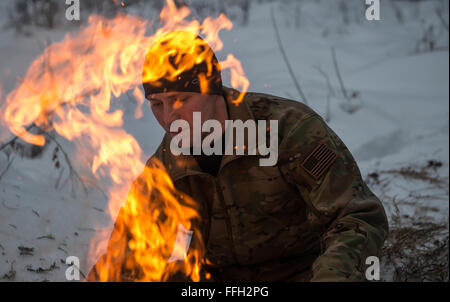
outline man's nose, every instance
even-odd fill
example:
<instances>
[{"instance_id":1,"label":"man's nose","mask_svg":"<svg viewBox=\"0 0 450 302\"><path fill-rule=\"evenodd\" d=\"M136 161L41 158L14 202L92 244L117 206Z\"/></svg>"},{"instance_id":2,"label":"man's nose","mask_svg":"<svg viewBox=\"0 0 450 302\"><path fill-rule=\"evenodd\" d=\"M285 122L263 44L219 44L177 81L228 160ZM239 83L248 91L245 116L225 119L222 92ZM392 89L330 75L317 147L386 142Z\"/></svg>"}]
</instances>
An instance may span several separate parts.
<instances>
[{"instance_id":1,"label":"man's nose","mask_svg":"<svg viewBox=\"0 0 450 302\"><path fill-rule=\"evenodd\" d=\"M164 122L169 128L171 124L171 123L176 120L179 119L178 109L171 108L173 107L171 106L164 106Z\"/></svg>"}]
</instances>

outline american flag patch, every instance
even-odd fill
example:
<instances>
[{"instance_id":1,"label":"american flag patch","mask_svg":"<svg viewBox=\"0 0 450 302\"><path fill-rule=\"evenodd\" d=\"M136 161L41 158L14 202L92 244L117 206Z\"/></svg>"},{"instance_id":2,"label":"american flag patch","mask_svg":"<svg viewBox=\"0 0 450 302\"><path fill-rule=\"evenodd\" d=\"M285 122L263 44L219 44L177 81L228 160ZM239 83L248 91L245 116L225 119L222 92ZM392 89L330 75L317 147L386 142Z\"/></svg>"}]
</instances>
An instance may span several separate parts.
<instances>
[{"instance_id":1,"label":"american flag patch","mask_svg":"<svg viewBox=\"0 0 450 302\"><path fill-rule=\"evenodd\" d=\"M304 161L301 166L315 179L318 180L321 176L333 163L337 159L337 154L324 144L322 143L318 145Z\"/></svg>"}]
</instances>

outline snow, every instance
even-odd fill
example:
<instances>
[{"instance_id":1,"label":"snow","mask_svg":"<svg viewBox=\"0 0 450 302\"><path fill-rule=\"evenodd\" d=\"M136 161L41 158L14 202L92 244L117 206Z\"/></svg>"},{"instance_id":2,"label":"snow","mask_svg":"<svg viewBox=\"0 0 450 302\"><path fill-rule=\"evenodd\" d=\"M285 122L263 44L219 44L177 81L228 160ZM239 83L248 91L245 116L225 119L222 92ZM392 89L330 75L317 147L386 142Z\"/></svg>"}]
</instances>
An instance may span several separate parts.
<instances>
[{"instance_id":1,"label":"snow","mask_svg":"<svg viewBox=\"0 0 450 302\"><path fill-rule=\"evenodd\" d=\"M236 25L231 31L221 33L225 46L223 51L217 54L221 61L231 52L240 60L251 85L249 90L300 100L277 45L276 38L270 19L270 10L273 5L284 48L311 107L325 117L328 90L325 79L315 68L319 67L329 76L335 95L330 98L331 117L329 124L348 146L358 163L363 177L373 172L392 178L386 188L369 182L372 190L383 200L391 224L391 215L394 210L390 198L407 199L418 195L413 204L399 204L402 214L419 217L441 223L448 221L449 207L448 183L449 167L449 85L448 32L438 34L440 48L436 51L415 53L416 46L423 33L424 23L440 24L430 2L420 4L421 19L412 17L415 10L414 4L401 4L405 15L405 24L398 24L387 7L381 21L368 22L364 21L343 25L338 14L334 15L314 3L307 2L301 7L304 18L299 28L287 25L289 8L274 4L253 5L248 26ZM73 255L80 257L82 272L87 273L95 259L86 259L93 234L111 231L113 220L102 211L108 206L99 190L90 188L87 197L79 186L73 195L70 183L56 187L61 168L65 168L62 179L68 176L68 167L55 168L51 154L55 146L51 144L42 158L32 160L13 155L14 161L0 180L0 279L13 267L16 272L14 281L65 281L66 256ZM3 98L16 84L17 78L25 73L27 67L42 50L46 40L61 40L68 29L61 28L52 31L33 29L33 37L20 36L10 29L0 31L0 82L3 89ZM135 136L146 156L150 156L159 144L163 133L147 106L143 107L143 119L134 119L134 106L127 107L124 119L124 129ZM407 167L424 167L429 160L442 162L442 166L431 173L447 181L443 188L432 186L425 181L409 179L384 172ZM341 74L346 88L361 93L357 101L359 109L351 115L342 109L346 102L341 95L331 56L331 47L335 48ZM4 152L0 152L0 176L7 166L8 159ZM12 135L0 122L0 143ZM33 247L32 255L20 255L19 246ZM32 270L50 268L54 262L58 268L39 274ZM73 149L70 143L58 137L69 151ZM386 273L385 281L393 276ZM448 21L448 7L445 16ZM125 95L121 100L127 102Z\"/></svg>"}]
</instances>

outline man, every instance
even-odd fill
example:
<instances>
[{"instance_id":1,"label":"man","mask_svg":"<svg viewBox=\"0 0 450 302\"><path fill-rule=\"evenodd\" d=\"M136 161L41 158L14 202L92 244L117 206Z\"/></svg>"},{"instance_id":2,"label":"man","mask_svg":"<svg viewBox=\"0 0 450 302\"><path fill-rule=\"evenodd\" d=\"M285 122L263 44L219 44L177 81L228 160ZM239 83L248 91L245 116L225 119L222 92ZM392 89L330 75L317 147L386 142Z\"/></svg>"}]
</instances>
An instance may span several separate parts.
<instances>
[{"instance_id":1,"label":"man","mask_svg":"<svg viewBox=\"0 0 450 302\"><path fill-rule=\"evenodd\" d=\"M209 53L205 60L186 69L174 80L161 77L156 81L149 80L148 72L162 50L152 47L147 55L144 70L144 90L156 118L166 132L161 144L153 156L162 162L177 189L193 198L200 207L202 236L205 243L205 257L209 260L203 267L204 272L210 273L212 281L365 281L366 258L370 256L380 256L380 251L388 232L388 224L382 204L362 180L357 164L344 144L317 113L302 103L261 93L247 93L239 105L234 102L239 96L239 91L222 86L220 67L213 52L200 37L182 32L174 32L159 45L171 45L171 39L183 39L183 46L189 38L200 46L200 54ZM223 127L226 120L264 121L276 120L278 124L278 160L274 166L263 166L259 164L260 155L216 155L174 155L171 151L171 140L181 132L170 127L175 120L185 120L193 130L193 112L200 112L202 121L217 120ZM174 59L171 63L176 70L184 61ZM87 279L96 280L95 266ZM215 142L222 141L222 148L225 141L224 135Z\"/></svg>"}]
</instances>

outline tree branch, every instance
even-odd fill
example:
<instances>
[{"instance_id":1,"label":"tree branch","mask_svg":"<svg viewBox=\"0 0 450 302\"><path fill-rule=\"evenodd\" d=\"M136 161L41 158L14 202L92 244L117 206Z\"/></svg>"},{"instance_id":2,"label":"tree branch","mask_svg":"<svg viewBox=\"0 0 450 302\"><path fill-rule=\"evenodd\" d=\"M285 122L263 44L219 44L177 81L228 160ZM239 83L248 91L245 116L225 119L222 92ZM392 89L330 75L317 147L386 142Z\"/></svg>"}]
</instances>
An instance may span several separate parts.
<instances>
[{"instance_id":1,"label":"tree branch","mask_svg":"<svg viewBox=\"0 0 450 302\"><path fill-rule=\"evenodd\" d=\"M12 164L12 161L13 163L15 157L14 157L10 160L9 160L7 165L4 171L1 172L0 177L0 182L2 178L6 173L9 169Z\"/></svg>"},{"instance_id":2,"label":"tree branch","mask_svg":"<svg viewBox=\"0 0 450 302\"><path fill-rule=\"evenodd\" d=\"M272 6L271 11L271 16L272 24L274 28L276 34L278 45L289 72L293 81L294 81L295 86L301 97L303 102L308 105L308 103L307 99L300 86L297 80L290 63L284 50L275 18L274 14L274 10Z\"/></svg>"},{"instance_id":3,"label":"tree branch","mask_svg":"<svg viewBox=\"0 0 450 302\"><path fill-rule=\"evenodd\" d=\"M327 85L327 87L332 96L336 96L336 95L333 88L332 88L330 80L327 74L322 70L320 66L315 66L314 68L325 78Z\"/></svg>"},{"instance_id":4,"label":"tree branch","mask_svg":"<svg viewBox=\"0 0 450 302\"><path fill-rule=\"evenodd\" d=\"M2 143L0 147L0 151L10 144L15 142L23 133L28 132L31 128L35 127L38 119L37 119L24 129L25 130L17 135L12 136L9 140L4 143ZM86 97L94 92L94 90L90 90L92 91L89 91L84 94L74 98L74 100ZM61 107L66 106L72 103L73 103L73 101L65 102L61 102L58 106ZM49 111L45 114L48 115L52 115L56 109L55 110Z\"/></svg>"},{"instance_id":5,"label":"tree branch","mask_svg":"<svg viewBox=\"0 0 450 302\"><path fill-rule=\"evenodd\" d=\"M338 65L335 52L334 47L331 47L333 61L336 73L340 84L341 90L345 99L350 100L347 94L347 92L344 86L343 80L342 80Z\"/></svg>"},{"instance_id":6,"label":"tree branch","mask_svg":"<svg viewBox=\"0 0 450 302\"><path fill-rule=\"evenodd\" d=\"M9 145L14 143L19 137L20 136L24 133L29 131L29 130L35 126L33 122L32 124L26 127L25 130L18 135L16 135L11 138L7 142L3 143L0 147L0 151L7 147Z\"/></svg>"},{"instance_id":7,"label":"tree branch","mask_svg":"<svg viewBox=\"0 0 450 302\"><path fill-rule=\"evenodd\" d=\"M49 133L44 131L40 128L36 126L35 126L37 129L43 131L45 136L55 143L63 154L65 158L67 164L69 168L70 174L69 174L72 179L74 178L78 180L82 186L84 191L87 196L88 192L87 188L79 175L72 165L68 155L67 153L62 146L56 139L56 138ZM72 188L73 190L73 185Z\"/></svg>"},{"instance_id":8,"label":"tree branch","mask_svg":"<svg viewBox=\"0 0 450 302\"><path fill-rule=\"evenodd\" d=\"M325 120L328 122L330 122L331 118L330 103L330 96L336 96L336 95L333 88L332 88L328 75L319 67L321 66L315 66L315 69L321 74L322 74L326 81L328 90L326 108L326 115Z\"/></svg>"},{"instance_id":9,"label":"tree branch","mask_svg":"<svg viewBox=\"0 0 450 302\"><path fill-rule=\"evenodd\" d=\"M446 30L449 31L449 27L447 23L445 21L440 10L438 9L436 9L436 13L438 17L441 22L441 23Z\"/></svg>"}]
</instances>

